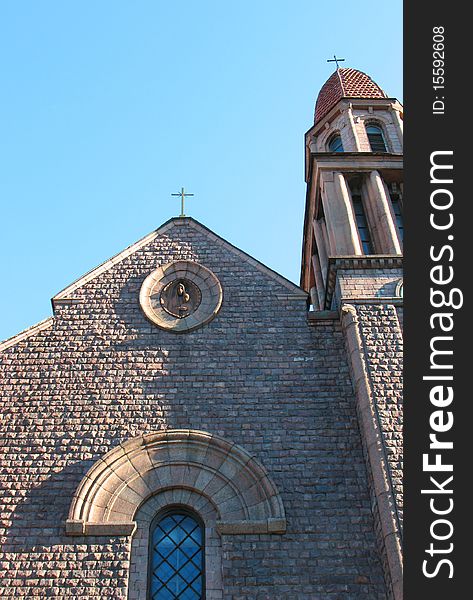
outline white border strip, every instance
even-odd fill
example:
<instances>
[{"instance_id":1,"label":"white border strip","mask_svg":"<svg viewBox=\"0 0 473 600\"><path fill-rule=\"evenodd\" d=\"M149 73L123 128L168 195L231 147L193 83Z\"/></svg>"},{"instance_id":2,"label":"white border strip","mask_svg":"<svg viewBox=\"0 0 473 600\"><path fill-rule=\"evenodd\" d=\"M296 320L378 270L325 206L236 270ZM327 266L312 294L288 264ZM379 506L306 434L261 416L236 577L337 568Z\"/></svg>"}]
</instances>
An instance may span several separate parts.
<instances>
[{"instance_id":1,"label":"white border strip","mask_svg":"<svg viewBox=\"0 0 473 600\"><path fill-rule=\"evenodd\" d=\"M39 332L52 326L54 319L55 318L51 316L30 327L27 329L0 343L0 352Z\"/></svg>"}]
</instances>

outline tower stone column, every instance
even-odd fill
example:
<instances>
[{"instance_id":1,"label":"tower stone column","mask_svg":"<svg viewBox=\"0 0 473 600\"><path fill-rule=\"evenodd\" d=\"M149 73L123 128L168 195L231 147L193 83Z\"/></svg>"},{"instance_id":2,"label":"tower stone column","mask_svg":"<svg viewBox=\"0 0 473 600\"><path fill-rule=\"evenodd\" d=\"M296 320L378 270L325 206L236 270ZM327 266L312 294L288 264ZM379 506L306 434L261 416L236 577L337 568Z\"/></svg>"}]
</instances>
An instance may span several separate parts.
<instances>
[{"instance_id":1,"label":"tower stone column","mask_svg":"<svg viewBox=\"0 0 473 600\"><path fill-rule=\"evenodd\" d=\"M351 201L351 195L343 173L339 172L327 173L322 174L323 184L322 198L329 236L330 250L330 255L362 255L363 253L357 230L356 224Z\"/></svg>"},{"instance_id":2,"label":"tower stone column","mask_svg":"<svg viewBox=\"0 0 473 600\"><path fill-rule=\"evenodd\" d=\"M370 172L366 182L366 198L370 211L372 217L371 222L371 226L376 248L378 254L394 254L399 255L403 253L400 244L390 205L390 201L386 187L380 174L376 169Z\"/></svg>"},{"instance_id":3,"label":"tower stone column","mask_svg":"<svg viewBox=\"0 0 473 600\"><path fill-rule=\"evenodd\" d=\"M325 224L323 224L321 220L313 219L313 227L314 237L316 241L319 253L319 258L321 270L323 281L323 285L326 286L326 275L328 265L327 244L327 239Z\"/></svg>"}]
</instances>

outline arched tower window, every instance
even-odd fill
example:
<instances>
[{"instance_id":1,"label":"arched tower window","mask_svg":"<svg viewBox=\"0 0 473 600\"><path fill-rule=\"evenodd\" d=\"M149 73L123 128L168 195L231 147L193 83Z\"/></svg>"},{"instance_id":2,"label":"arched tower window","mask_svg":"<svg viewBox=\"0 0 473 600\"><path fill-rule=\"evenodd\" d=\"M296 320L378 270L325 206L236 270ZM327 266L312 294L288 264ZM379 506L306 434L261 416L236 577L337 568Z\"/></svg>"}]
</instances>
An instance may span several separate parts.
<instances>
[{"instance_id":1,"label":"arched tower window","mask_svg":"<svg viewBox=\"0 0 473 600\"><path fill-rule=\"evenodd\" d=\"M344 151L342 142L340 134L336 134L331 137L329 141L328 146L330 152L342 152Z\"/></svg>"},{"instance_id":2,"label":"arched tower window","mask_svg":"<svg viewBox=\"0 0 473 600\"><path fill-rule=\"evenodd\" d=\"M151 525L150 535L149 580L148 600L203 600L205 596L204 573L204 546L205 530L200 518L192 512L181 508L176 508L160 513Z\"/></svg>"},{"instance_id":3,"label":"arched tower window","mask_svg":"<svg viewBox=\"0 0 473 600\"><path fill-rule=\"evenodd\" d=\"M366 130L372 153L373 152L387 152L387 147L386 143L382 129L378 126L373 124L366 125Z\"/></svg>"}]
</instances>

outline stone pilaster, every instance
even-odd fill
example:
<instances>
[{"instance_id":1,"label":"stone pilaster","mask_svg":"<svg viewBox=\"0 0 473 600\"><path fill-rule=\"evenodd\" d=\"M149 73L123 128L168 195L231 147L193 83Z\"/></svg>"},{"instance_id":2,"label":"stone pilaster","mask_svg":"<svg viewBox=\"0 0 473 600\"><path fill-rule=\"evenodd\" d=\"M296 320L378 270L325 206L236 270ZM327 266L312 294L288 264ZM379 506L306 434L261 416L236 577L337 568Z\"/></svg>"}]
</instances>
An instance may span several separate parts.
<instances>
[{"instance_id":1,"label":"stone pilaster","mask_svg":"<svg viewBox=\"0 0 473 600\"><path fill-rule=\"evenodd\" d=\"M391 204L386 187L379 172L375 171L371 171L365 182L363 189L366 204L369 214L370 227L376 251L376 253L383 254L392 254L401 255L402 251L398 235L391 208Z\"/></svg>"},{"instance_id":2,"label":"stone pilaster","mask_svg":"<svg viewBox=\"0 0 473 600\"><path fill-rule=\"evenodd\" d=\"M340 172L326 173L322 174L323 182L322 199L329 237L330 247L328 252L332 255L362 255L363 253L358 233L352 206L351 195L346 181L344 175Z\"/></svg>"},{"instance_id":3,"label":"stone pilaster","mask_svg":"<svg viewBox=\"0 0 473 600\"><path fill-rule=\"evenodd\" d=\"M374 503L376 523L387 584L390 589L390 597L394 600L402 600L403 596L402 582L403 572L403 565L401 543L401 534L397 509L395 492L393 488L388 455L386 451L382 421L380 419L372 384L369 377L365 351L361 335L357 310L354 306L345 304L341 310L341 320L355 392L360 429Z\"/></svg>"}]
</instances>

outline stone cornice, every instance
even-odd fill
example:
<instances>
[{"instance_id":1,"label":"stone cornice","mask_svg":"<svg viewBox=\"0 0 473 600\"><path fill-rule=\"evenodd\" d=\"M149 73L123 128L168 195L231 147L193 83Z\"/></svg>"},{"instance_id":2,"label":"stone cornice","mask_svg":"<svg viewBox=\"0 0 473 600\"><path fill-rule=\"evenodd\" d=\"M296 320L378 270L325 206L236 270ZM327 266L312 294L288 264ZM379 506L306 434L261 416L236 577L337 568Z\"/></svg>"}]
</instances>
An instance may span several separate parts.
<instances>
[{"instance_id":1,"label":"stone cornice","mask_svg":"<svg viewBox=\"0 0 473 600\"><path fill-rule=\"evenodd\" d=\"M345 303L350 303L354 305L379 305L386 304L399 306L403 306L403 297L384 296L380 297L366 296L360 296L358 297L342 297L340 301L342 305Z\"/></svg>"},{"instance_id":2,"label":"stone cornice","mask_svg":"<svg viewBox=\"0 0 473 600\"><path fill-rule=\"evenodd\" d=\"M403 255L348 255L346 256L329 257L329 268L332 267L336 269L354 270L365 269L397 269L402 268L403 262Z\"/></svg>"},{"instance_id":3,"label":"stone cornice","mask_svg":"<svg viewBox=\"0 0 473 600\"><path fill-rule=\"evenodd\" d=\"M311 152L311 157L317 170L322 169L345 171L348 170L360 171L367 170L374 170L382 168L402 169L403 165L403 154L390 153L356 152L331 153L325 152L321 153L315 152Z\"/></svg>"}]
</instances>

